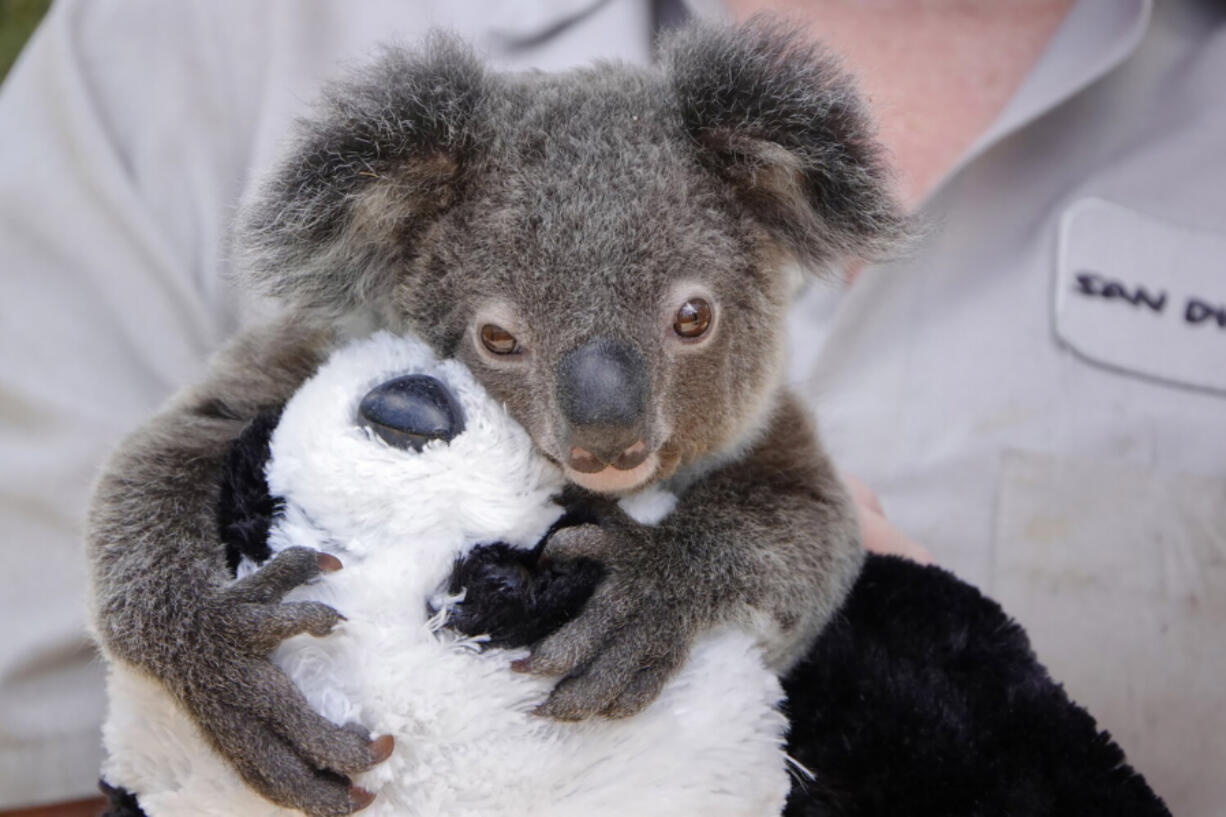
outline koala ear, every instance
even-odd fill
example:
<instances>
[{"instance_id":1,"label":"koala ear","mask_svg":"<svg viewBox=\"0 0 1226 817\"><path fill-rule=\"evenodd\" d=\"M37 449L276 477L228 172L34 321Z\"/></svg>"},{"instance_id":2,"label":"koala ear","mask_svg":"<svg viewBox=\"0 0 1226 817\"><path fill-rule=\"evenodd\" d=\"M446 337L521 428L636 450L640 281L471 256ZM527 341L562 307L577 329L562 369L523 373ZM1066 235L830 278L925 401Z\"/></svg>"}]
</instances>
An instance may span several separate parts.
<instances>
[{"instance_id":1,"label":"koala ear","mask_svg":"<svg viewBox=\"0 0 1226 817\"><path fill-rule=\"evenodd\" d=\"M481 64L466 47L448 36L434 35L419 54L389 47L373 66L355 78L328 88L317 115L300 123L299 134L286 159L264 182L254 200L240 212L236 232L236 268L256 289L332 319L387 303L398 272L403 272L430 226L457 199L463 169L475 149L475 118L488 84Z\"/></svg>"},{"instance_id":2,"label":"koala ear","mask_svg":"<svg viewBox=\"0 0 1226 817\"><path fill-rule=\"evenodd\" d=\"M662 55L686 131L694 141L701 161L728 181L749 213L802 262L823 267L843 256L874 257L894 246L906 234L906 220L892 192L892 182L865 110L851 82L834 57L779 20L758 16L740 27L690 26L676 32L662 42Z\"/></svg>"}]
</instances>

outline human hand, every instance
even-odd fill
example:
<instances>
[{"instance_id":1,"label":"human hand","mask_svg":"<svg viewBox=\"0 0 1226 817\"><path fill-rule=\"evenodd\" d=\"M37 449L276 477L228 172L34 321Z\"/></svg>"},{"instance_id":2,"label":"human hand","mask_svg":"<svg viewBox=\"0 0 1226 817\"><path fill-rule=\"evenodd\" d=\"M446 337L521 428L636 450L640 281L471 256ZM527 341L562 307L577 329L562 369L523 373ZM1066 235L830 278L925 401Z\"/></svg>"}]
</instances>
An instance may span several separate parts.
<instances>
[{"instance_id":1,"label":"human hand","mask_svg":"<svg viewBox=\"0 0 1226 817\"><path fill-rule=\"evenodd\" d=\"M894 526L886 517L878 497L863 481L852 475L844 473L842 478L852 496L856 509L860 527L861 539L866 550L874 553L902 556L922 564L929 564L933 561L930 551Z\"/></svg>"}]
</instances>

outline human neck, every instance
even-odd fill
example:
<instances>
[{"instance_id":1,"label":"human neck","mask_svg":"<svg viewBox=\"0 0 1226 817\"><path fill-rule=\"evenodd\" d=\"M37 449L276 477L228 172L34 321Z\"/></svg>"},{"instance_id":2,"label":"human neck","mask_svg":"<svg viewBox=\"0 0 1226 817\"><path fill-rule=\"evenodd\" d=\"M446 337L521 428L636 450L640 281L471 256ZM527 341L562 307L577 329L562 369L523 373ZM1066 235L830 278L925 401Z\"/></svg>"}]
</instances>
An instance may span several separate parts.
<instances>
[{"instance_id":1,"label":"human neck","mask_svg":"<svg viewBox=\"0 0 1226 817\"><path fill-rule=\"evenodd\" d=\"M773 10L795 20L838 53L858 80L878 125L878 134L897 170L900 196L910 208L919 204L998 115L1027 74L1075 0L819 0L725 0L733 19L744 20L758 11Z\"/></svg>"}]
</instances>

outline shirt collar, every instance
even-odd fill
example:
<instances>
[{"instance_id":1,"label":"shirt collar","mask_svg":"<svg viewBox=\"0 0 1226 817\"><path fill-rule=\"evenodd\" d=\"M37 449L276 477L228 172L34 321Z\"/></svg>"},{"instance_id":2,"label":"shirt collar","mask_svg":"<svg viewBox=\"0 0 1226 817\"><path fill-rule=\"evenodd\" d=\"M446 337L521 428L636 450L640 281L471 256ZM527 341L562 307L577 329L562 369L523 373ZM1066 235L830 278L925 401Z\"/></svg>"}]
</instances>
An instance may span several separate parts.
<instances>
[{"instance_id":1,"label":"shirt collar","mask_svg":"<svg viewBox=\"0 0 1226 817\"><path fill-rule=\"evenodd\" d=\"M490 35L498 41L515 46L526 46L547 38L594 13L607 3L617 0L467 0L473 4L474 13L480 14Z\"/></svg>"},{"instance_id":2,"label":"shirt collar","mask_svg":"<svg viewBox=\"0 0 1226 817\"><path fill-rule=\"evenodd\" d=\"M1079 0L1058 28L1035 64L996 119L931 190L925 200L929 200L964 168L995 145L1077 94L1119 66L1136 50L1148 28L1152 12L1153 0Z\"/></svg>"}]
</instances>

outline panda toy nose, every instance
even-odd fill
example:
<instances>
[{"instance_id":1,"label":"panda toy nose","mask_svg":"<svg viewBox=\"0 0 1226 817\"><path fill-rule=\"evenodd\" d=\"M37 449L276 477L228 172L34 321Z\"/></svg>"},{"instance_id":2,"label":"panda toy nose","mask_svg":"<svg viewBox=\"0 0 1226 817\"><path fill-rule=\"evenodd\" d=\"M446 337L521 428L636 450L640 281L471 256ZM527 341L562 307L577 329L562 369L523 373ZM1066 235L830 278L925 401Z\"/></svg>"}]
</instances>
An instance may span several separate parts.
<instances>
[{"instance_id":1,"label":"panda toy nose","mask_svg":"<svg viewBox=\"0 0 1226 817\"><path fill-rule=\"evenodd\" d=\"M415 374L397 377L372 388L361 400L358 410L359 425L394 447L421 451L425 444L434 440L449 441L464 430L464 418L455 397L441 381L429 375Z\"/></svg>"}]
</instances>

